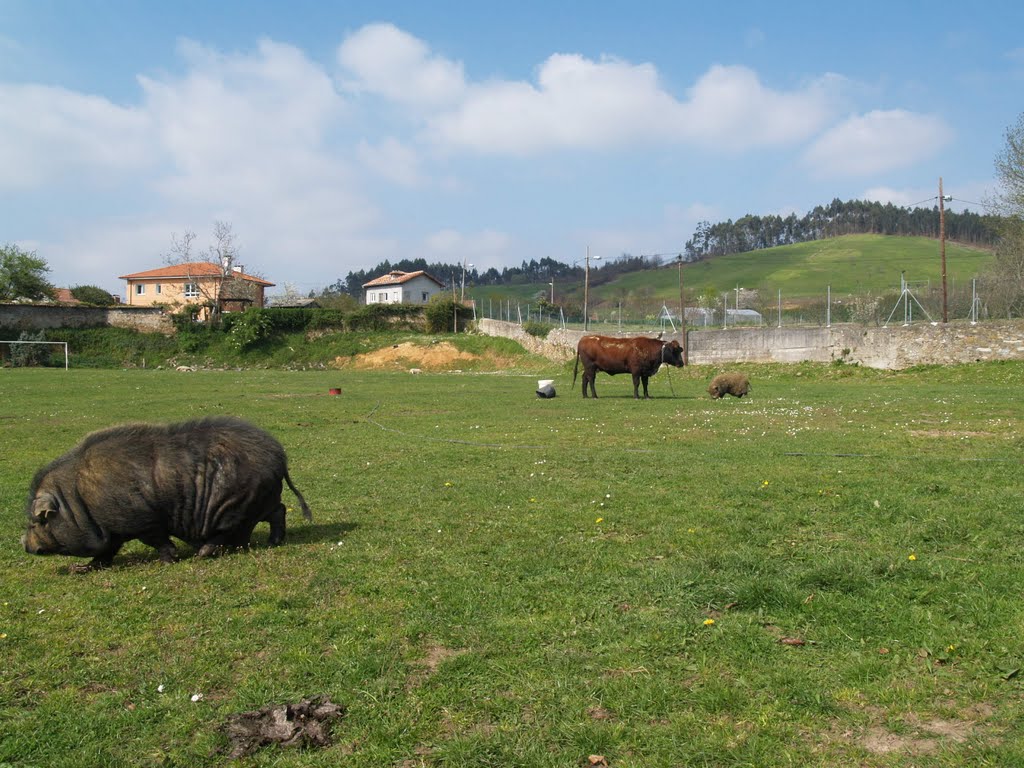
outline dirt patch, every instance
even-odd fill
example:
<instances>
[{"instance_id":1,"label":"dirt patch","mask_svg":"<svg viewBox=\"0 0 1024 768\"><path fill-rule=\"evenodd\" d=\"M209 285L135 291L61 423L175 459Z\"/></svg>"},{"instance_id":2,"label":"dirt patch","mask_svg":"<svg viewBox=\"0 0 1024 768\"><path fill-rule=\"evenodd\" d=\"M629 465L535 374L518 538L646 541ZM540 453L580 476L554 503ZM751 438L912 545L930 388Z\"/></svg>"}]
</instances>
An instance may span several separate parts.
<instances>
[{"instance_id":1,"label":"dirt patch","mask_svg":"<svg viewBox=\"0 0 1024 768\"><path fill-rule=\"evenodd\" d=\"M337 357L333 366L341 368L349 367L363 370L438 371L459 370L463 368L499 370L504 370L515 366L515 360L490 353L482 355L460 350L449 342L440 342L429 344L419 344L412 342L406 342L352 357Z\"/></svg>"},{"instance_id":2,"label":"dirt patch","mask_svg":"<svg viewBox=\"0 0 1024 768\"><path fill-rule=\"evenodd\" d=\"M435 673L440 666L446 661L459 656L467 651L451 649L437 643L432 643L427 647L425 655L414 663L414 668L406 684L406 689L410 690L420 686Z\"/></svg>"},{"instance_id":3,"label":"dirt patch","mask_svg":"<svg viewBox=\"0 0 1024 768\"><path fill-rule=\"evenodd\" d=\"M265 707L259 710L231 716L223 729L231 742L230 758L237 759L251 754L261 747L273 744L304 747L323 747L331 744L331 722L345 716L345 708L334 704L327 697L314 697L297 703Z\"/></svg>"},{"instance_id":4,"label":"dirt patch","mask_svg":"<svg viewBox=\"0 0 1024 768\"><path fill-rule=\"evenodd\" d=\"M340 366L348 366L360 369L402 369L417 368L427 370L447 370L458 367L462 364L481 360L480 356L459 350L447 341L429 345L421 345L410 342L406 342L397 345L358 355L352 358L337 358L335 362Z\"/></svg>"},{"instance_id":5,"label":"dirt patch","mask_svg":"<svg viewBox=\"0 0 1024 768\"><path fill-rule=\"evenodd\" d=\"M914 757L931 756L965 742L972 738L998 739L986 722L995 710L987 704L976 705L957 711L958 716L924 718L913 712L902 715L894 729L884 722L886 713L880 708L862 704L859 709L868 716L870 722L863 727L831 728L811 736L819 749L830 744L847 744L856 745L874 755L902 755Z\"/></svg>"},{"instance_id":6,"label":"dirt patch","mask_svg":"<svg viewBox=\"0 0 1024 768\"><path fill-rule=\"evenodd\" d=\"M893 752L914 755L926 755L936 753L942 745L948 743L960 743L966 741L975 728L975 724L970 721L941 719L937 718L923 721L912 715L905 719L906 725L912 729L911 734L896 734L881 726L870 727L863 737L863 745L868 751L878 754Z\"/></svg>"}]
</instances>

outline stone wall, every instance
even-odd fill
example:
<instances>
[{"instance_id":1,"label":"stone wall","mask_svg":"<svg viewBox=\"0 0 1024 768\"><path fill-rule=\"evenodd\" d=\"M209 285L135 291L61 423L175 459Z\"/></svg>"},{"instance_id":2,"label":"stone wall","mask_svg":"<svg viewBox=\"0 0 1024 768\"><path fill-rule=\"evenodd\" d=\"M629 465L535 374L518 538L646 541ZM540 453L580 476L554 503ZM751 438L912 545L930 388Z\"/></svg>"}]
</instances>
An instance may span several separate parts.
<instances>
[{"instance_id":1,"label":"stone wall","mask_svg":"<svg viewBox=\"0 0 1024 768\"><path fill-rule=\"evenodd\" d=\"M109 307L93 307L58 305L41 305L0 304L0 328L18 332L25 331L34 332L40 330L59 328L112 327L129 328L144 332L174 333L174 327L169 315L159 308L115 306Z\"/></svg>"},{"instance_id":2,"label":"stone wall","mask_svg":"<svg viewBox=\"0 0 1024 768\"><path fill-rule=\"evenodd\" d=\"M921 364L954 364L993 360L1024 360L1024 321L972 323L964 322L943 324L920 323L907 326L869 327L852 325L812 328L743 328L689 331L687 335L689 363L699 365L717 365L741 362L775 362L792 363L804 361L827 363L836 360L882 369L900 369ZM556 361L571 360L582 331L555 329L544 340L528 335L518 324L485 319L477 323L484 334L513 338L530 351ZM680 334L665 334L662 338L683 340ZM651 333L622 335L657 335Z\"/></svg>"}]
</instances>

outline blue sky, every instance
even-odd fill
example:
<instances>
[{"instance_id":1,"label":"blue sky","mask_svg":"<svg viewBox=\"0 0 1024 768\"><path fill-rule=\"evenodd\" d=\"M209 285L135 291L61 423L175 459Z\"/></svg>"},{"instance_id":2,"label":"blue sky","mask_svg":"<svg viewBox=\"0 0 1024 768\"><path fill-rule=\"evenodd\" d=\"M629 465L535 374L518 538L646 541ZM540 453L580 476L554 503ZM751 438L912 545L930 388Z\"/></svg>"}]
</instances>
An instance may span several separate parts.
<instances>
[{"instance_id":1,"label":"blue sky","mask_svg":"<svg viewBox=\"0 0 1024 768\"><path fill-rule=\"evenodd\" d=\"M215 221L231 223L245 269L305 293L383 261L410 257L499 268L546 257L570 263L589 252L603 257L680 252L699 221L807 211L834 198L934 204L940 175L957 211L995 192L994 159L1024 106L1024 13L1019 2L829 3L638 3L482 2L173 2L0 0L0 237L46 258L56 285L94 284L122 293L121 274L162 266L175 236L193 231L198 251L210 245Z\"/></svg>"}]
</instances>

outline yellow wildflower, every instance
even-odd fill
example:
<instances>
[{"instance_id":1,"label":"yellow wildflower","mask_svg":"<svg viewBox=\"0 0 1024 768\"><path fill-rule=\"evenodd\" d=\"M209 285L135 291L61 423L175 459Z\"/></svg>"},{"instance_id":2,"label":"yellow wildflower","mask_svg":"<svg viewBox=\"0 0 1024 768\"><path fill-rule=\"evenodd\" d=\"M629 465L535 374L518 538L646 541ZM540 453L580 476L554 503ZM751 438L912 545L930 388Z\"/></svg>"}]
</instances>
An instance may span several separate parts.
<instances>
[{"instance_id":1,"label":"yellow wildflower","mask_svg":"<svg viewBox=\"0 0 1024 768\"><path fill-rule=\"evenodd\" d=\"M908 561L916 561L917 557L916 558L916 554L912 553L908 556Z\"/></svg>"},{"instance_id":2,"label":"yellow wildflower","mask_svg":"<svg viewBox=\"0 0 1024 768\"><path fill-rule=\"evenodd\" d=\"M715 620L711 618L709 618L704 620L703 625L706 626L711 626L715 624Z\"/></svg>"}]
</instances>

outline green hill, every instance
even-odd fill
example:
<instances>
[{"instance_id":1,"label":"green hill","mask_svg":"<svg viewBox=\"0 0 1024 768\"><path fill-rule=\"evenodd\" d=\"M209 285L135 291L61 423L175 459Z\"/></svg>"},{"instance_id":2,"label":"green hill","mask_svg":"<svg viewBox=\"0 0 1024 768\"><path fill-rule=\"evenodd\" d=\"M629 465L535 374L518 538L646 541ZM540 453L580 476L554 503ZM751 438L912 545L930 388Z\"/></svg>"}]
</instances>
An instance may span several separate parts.
<instances>
[{"instance_id":1,"label":"green hill","mask_svg":"<svg viewBox=\"0 0 1024 768\"><path fill-rule=\"evenodd\" d=\"M940 242L932 238L871 235L852 235L717 257L683 265L682 274L688 305L702 295L720 295L735 289L756 290L764 297L776 297L779 290L787 304L822 300L830 286L833 298L900 293L901 271L914 286L941 286ZM591 268L590 302L593 307L621 302L677 306L679 295L679 272L673 262L661 268L622 274L606 281L601 268ZM946 242L947 283L950 290L969 290L970 284L994 259L990 251ZM484 303L510 300L524 304L551 297L549 283L508 286L481 286L472 290L471 295ZM583 297L582 280L575 285L555 283L555 304L581 304Z\"/></svg>"}]
</instances>

